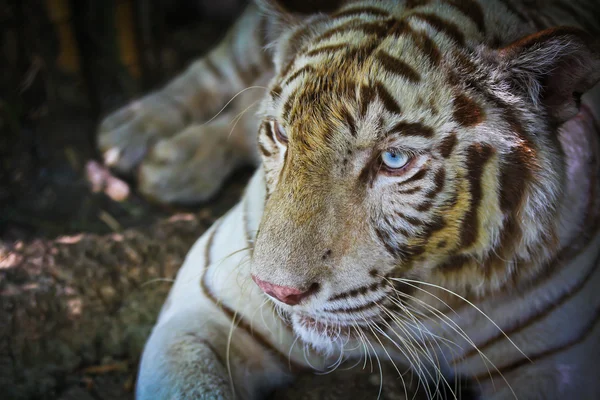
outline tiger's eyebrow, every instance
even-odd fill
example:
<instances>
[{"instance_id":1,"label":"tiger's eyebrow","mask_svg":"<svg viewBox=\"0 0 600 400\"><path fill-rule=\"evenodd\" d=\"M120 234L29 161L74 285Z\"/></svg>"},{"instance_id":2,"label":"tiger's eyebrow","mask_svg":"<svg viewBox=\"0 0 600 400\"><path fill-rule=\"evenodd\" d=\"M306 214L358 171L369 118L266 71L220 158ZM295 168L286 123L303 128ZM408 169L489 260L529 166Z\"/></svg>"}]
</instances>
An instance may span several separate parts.
<instances>
[{"instance_id":1,"label":"tiger's eyebrow","mask_svg":"<svg viewBox=\"0 0 600 400\"><path fill-rule=\"evenodd\" d=\"M422 137L429 138L433 137L434 133L434 129L421 123L414 123L401 121L395 125L383 135L387 137L394 134L398 134L406 136L417 136Z\"/></svg>"}]
</instances>

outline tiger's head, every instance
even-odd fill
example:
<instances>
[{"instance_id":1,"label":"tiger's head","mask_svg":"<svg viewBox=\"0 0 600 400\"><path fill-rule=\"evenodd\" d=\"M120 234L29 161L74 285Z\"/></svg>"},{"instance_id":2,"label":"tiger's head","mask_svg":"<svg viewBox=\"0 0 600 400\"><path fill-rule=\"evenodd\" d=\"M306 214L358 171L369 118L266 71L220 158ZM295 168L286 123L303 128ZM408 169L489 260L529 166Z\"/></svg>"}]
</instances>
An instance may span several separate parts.
<instances>
[{"instance_id":1,"label":"tiger's head","mask_svg":"<svg viewBox=\"0 0 600 400\"><path fill-rule=\"evenodd\" d=\"M565 27L533 34L490 24L481 10L464 11L447 2L411 7L392 2L370 2L369 7L356 2L335 11L306 17L278 10L281 32L274 44L276 75L261 106L259 140L267 186L267 198L253 253L252 279L289 314L294 330L303 340L326 352L344 346L358 327L385 327L392 315L455 300L447 291L471 298L512 287L535 276L561 245L559 209L564 181L565 161L556 135L561 124L578 113L580 95L590 89L600 77L600 54L586 33Z\"/></svg>"}]
</instances>

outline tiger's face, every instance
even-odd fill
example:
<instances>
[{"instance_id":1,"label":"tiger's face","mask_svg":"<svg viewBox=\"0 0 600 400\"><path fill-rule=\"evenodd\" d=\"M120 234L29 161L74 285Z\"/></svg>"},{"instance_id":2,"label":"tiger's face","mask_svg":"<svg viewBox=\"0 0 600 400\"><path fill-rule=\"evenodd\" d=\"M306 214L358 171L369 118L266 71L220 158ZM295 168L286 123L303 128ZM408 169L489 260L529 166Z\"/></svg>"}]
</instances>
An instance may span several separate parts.
<instances>
[{"instance_id":1,"label":"tiger's face","mask_svg":"<svg viewBox=\"0 0 600 400\"><path fill-rule=\"evenodd\" d=\"M344 19L317 17L278 41L277 74L262 105L259 142L267 184L267 199L253 254L252 278L289 316L296 334L316 348L328 352L345 346L363 331L389 329L398 321L394 316L410 313L409 319L425 306L438 307L453 300L446 290L468 297L479 296L531 278L543 262L552 256L558 241L556 214L564 178L562 154L556 139L556 128L576 110L575 86L566 90L544 89L545 100L537 103L530 86L511 74L516 62L536 62L530 55L545 45L555 49L571 31L530 37L503 49L467 48L446 35L431 36L418 14L386 18L384 9L380 18L343 25ZM556 92L557 100L551 104L546 101Z\"/></svg>"}]
</instances>

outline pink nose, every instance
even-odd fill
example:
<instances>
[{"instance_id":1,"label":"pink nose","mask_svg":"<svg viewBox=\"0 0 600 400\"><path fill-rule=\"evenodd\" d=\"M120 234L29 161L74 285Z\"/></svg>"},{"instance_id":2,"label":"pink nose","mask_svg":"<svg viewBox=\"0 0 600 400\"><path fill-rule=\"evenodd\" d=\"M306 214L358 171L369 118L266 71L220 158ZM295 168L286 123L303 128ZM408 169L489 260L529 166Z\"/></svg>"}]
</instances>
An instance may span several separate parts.
<instances>
[{"instance_id":1,"label":"pink nose","mask_svg":"<svg viewBox=\"0 0 600 400\"><path fill-rule=\"evenodd\" d=\"M252 278L257 285L267 294L286 304L291 305L296 305L303 299L310 295L316 289L314 284L309 290L305 291L290 287L276 285L259 279L252 274Z\"/></svg>"}]
</instances>

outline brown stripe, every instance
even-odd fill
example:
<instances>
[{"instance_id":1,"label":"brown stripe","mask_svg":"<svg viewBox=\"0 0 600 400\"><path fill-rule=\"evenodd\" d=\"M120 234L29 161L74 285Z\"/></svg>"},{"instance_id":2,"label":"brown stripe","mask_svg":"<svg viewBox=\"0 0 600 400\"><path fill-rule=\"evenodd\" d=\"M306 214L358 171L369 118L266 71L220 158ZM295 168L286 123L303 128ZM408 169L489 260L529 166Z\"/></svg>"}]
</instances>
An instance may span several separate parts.
<instances>
[{"instance_id":1,"label":"brown stripe","mask_svg":"<svg viewBox=\"0 0 600 400\"><path fill-rule=\"evenodd\" d=\"M282 113L283 118L288 118L288 122L292 122L290 118L291 113L294 101L296 100L297 92L298 94L298 89L297 89L290 95L286 101L283 106Z\"/></svg>"},{"instance_id":2,"label":"brown stripe","mask_svg":"<svg viewBox=\"0 0 600 400\"><path fill-rule=\"evenodd\" d=\"M421 236L425 241L429 240L433 234L443 229L447 224L443 217L438 215L431 222L427 223L425 228ZM424 251L424 246L423 249Z\"/></svg>"},{"instance_id":3,"label":"brown stripe","mask_svg":"<svg viewBox=\"0 0 600 400\"><path fill-rule=\"evenodd\" d=\"M359 295L364 295L369 292L375 291L376 290L384 285L383 279L381 282L377 282L367 285L345 292L330 297L327 301L333 301L356 297Z\"/></svg>"},{"instance_id":4,"label":"brown stripe","mask_svg":"<svg viewBox=\"0 0 600 400\"><path fill-rule=\"evenodd\" d=\"M427 23L437 30L443 33L453 40L457 42L459 45L464 46L465 42L464 36L456 24L445 20L433 14L421 13L417 13L410 15Z\"/></svg>"},{"instance_id":5,"label":"brown stripe","mask_svg":"<svg viewBox=\"0 0 600 400\"><path fill-rule=\"evenodd\" d=\"M430 0L406 0L405 4L405 8L408 9L410 9L426 5L430 3Z\"/></svg>"},{"instance_id":6,"label":"brown stripe","mask_svg":"<svg viewBox=\"0 0 600 400\"><path fill-rule=\"evenodd\" d=\"M307 37L307 33L310 32L314 25L309 25L307 24L296 29L286 41L285 40L287 47L285 51L285 54L293 55L289 61L287 61L285 65L280 74L280 76L286 76L291 70L296 61L295 55L298 53Z\"/></svg>"},{"instance_id":7,"label":"brown stripe","mask_svg":"<svg viewBox=\"0 0 600 400\"><path fill-rule=\"evenodd\" d=\"M512 131L517 134L519 141L517 145L512 148L511 152L504 156L499 180L500 186L500 203L501 209L505 212L515 212L520 206L526 192L528 184L533 178L533 172L539 168L535 163L536 153L534 145L525 133L521 122L507 105L506 105L503 111L505 121L509 121L508 122Z\"/></svg>"},{"instance_id":8,"label":"brown stripe","mask_svg":"<svg viewBox=\"0 0 600 400\"><path fill-rule=\"evenodd\" d=\"M423 222L420 218L409 216L401 212L395 212L396 215L400 218L404 220L412 225L416 226L420 226L424 223Z\"/></svg>"},{"instance_id":9,"label":"brown stripe","mask_svg":"<svg viewBox=\"0 0 600 400\"><path fill-rule=\"evenodd\" d=\"M461 229L461 246L468 247L474 244L478 237L479 225L478 211L483 195L481 181L484 170L487 163L494 153L494 149L490 146L486 144L474 144L467 149L467 160L466 164L467 172L467 178L469 182L469 189L471 196L470 207L465 216L463 222Z\"/></svg>"},{"instance_id":10,"label":"brown stripe","mask_svg":"<svg viewBox=\"0 0 600 400\"><path fill-rule=\"evenodd\" d=\"M274 135L274 133L272 129L271 124L269 121L264 121L263 124L267 136L275 145L276 141Z\"/></svg>"},{"instance_id":11,"label":"brown stripe","mask_svg":"<svg viewBox=\"0 0 600 400\"><path fill-rule=\"evenodd\" d=\"M394 134L399 134L405 136L415 136L429 138L433 137L434 133L433 129L421 123L413 123L401 121L392 127L385 135L388 136Z\"/></svg>"},{"instance_id":12,"label":"brown stripe","mask_svg":"<svg viewBox=\"0 0 600 400\"><path fill-rule=\"evenodd\" d=\"M475 63L465 51L456 51L452 53L452 54L456 63L459 68L459 73L471 82L475 81L475 76L477 76L478 67ZM470 85L477 88L482 86L486 86L478 83L477 85Z\"/></svg>"},{"instance_id":13,"label":"brown stripe","mask_svg":"<svg viewBox=\"0 0 600 400\"><path fill-rule=\"evenodd\" d=\"M419 204L413 207L415 209L420 212L425 212L430 210L433 205L433 202L431 201L426 201L424 202Z\"/></svg>"},{"instance_id":14,"label":"brown stripe","mask_svg":"<svg viewBox=\"0 0 600 400\"><path fill-rule=\"evenodd\" d=\"M517 137L516 145L512 148L510 153L502 157L501 162L499 182L499 192L500 204L502 211L506 213L515 212L520 205L527 189L528 183L532 180L534 171L540 170L536 162L537 157L535 146L528 134L525 130L516 110L495 96L488 94L485 99L501 110L504 121L508 123L510 129ZM471 82L472 86L478 87L478 82ZM481 94L486 92L478 90Z\"/></svg>"},{"instance_id":15,"label":"brown stripe","mask_svg":"<svg viewBox=\"0 0 600 400\"><path fill-rule=\"evenodd\" d=\"M277 85L270 90L270 96L274 99L280 98L282 90L281 86Z\"/></svg>"},{"instance_id":16,"label":"brown stripe","mask_svg":"<svg viewBox=\"0 0 600 400\"><path fill-rule=\"evenodd\" d=\"M389 72L399 76L413 83L418 83L421 78L420 74L416 71L409 65L403 61L384 52L381 50L376 53L376 58L381 64L384 69Z\"/></svg>"},{"instance_id":17,"label":"brown stripe","mask_svg":"<svg viewBox=\"0 0 600 400\"><path fill-rule=\"evenodd\" d=\"M472 20L475 24L480 32L485 34L486 30L485 25L485 19L483 10L481 6L477 1L473 0L446 0L446 4L447 3L456 8L463 14Z\"/></svg>"},{"instance_id":18,"label":"brown stripe","mask_svg":"<svg viewBox=\"0 0 600 400\"><path fill-rule=\"evenodd\" d=\"M600 307L597 307L593 316L590 321L575 338L569 340L564 343L536 354L528 356L528 358L522 358L506 366L500 367L495 370L489 371L474 378L474 379L481 380L496 377L513 371L525 365L529 365L540 361L541 359L552 356L570 349L575 346L584 342L594 330L600 321ZM600 262L600 260L596 260L596 262Z\"/></svg>"},{"instance_id":19,"label":"brown stripe","mask_svg":"<svg viewBox=\"0 0 600 400\"><path fill-rule=\"evenodd\" d=\"M549 316L552 312L566 303L579 293L597 270L600 259L598 257L596 261L592 266L572 287L565 291L549 304L550 305L544 309L540 310L525 321L523 321L512 328L504 331L505 334L510 337L512 335L517 334L525 329ZM477 347L478 350L483 350L506 338L504 334L498 334ZM461 358L465 359L479 353L474 347ZM453 364L457 362L457 359Z\"/></svg>"},{"instance_id":20,"label":"brown stripe","mask_svg":"<svg viewBox=\"0 0 600 400\"><path fill-rule=\"evenodd\" d=\"M328 55L333 54L341 50L348 50L349 48L348 44L344 43L342 44L335 44L324 46L311 50L306 53L306 56L311 57L323 54L327 54Z\"/></svg>"},{"instance_id":21,"label":"brown stripe","mask_svg":"<svg viewBox=\"0 0 600 400\"><path fill-rule=\"evenodd\" d=\"M231 319L233 324L243 330L252 337L263 347L273 352L282 364L287 364L291 365L292 369L300 371L307 368L297 363L281 352L261 334L253 329L251 325L245 319L232 309L217 298L208 286L207 281L207 273L211 260L210 250L211 250L215 235L218 229L221 225L222 220L219 220L215 225L214 229L209 237L205 250L205 269L201 281L201 289L206 296L214 305L220 309Z\"/></svg>"},{"instance_id":22,"label":"brown stripe","mask_svg":"<svg viewBox=\"0 0 600 400\"><path fill-rule=\"evenodd\" d=\"M307 73L314 73L314 68L310 65L305 65L290 76L282 83L282 86L286 86L301 75Z\"/></svg>"},{"instance_id":23,"label":"brown stripe","mask_svg":"<svg viewBox=\"0 0 600 400\"><path fill-rule=\"evenodd\" d=\"M512 4L512 0L497 0L502 4L512 13L519 18L522 22L526 22L528 23L530 22L528 18L523 14Z\"/></svg>"},{"instance_id":24,"label":"brown stripe","mask_svg":"<svg viewBox=\"0 0 600 400\"><path fill-rule=\"evenodd\" d=\"M343 10L337 12L332 15L333 18L342 18L350 16L358 16L364 14L371 16L375 16L388 17L390 14L385 10L374 7L364 6L366 7L361 7L351 8Z\"/></svg>"},{"instance_id":25,"label":"brown stripe","mask_svg":"<svg viewBox=\"0 0 600 400\"><path fill-rule=\"evenodd\" d=\"M395 247L390 244L390 238L388 233L383 231L378 228L375 228L375 231L382 244L383 244L386 249L390 254L391 255L396 258L400 257L403 255L401 250L400 249Z\"/></svg>"},{"instance_id":26,"label":"brown stripe","mask_svg":"<svg viewBox=\"0 0 600 400\"><path fill-rule=\"evenodd\" d=\"M375 89L378 96L382 102L387 111L393 114L401 114L401 109L396 100L389 92L385 86L380 82L375 83Z\"/></svg>"},{"instance_id":27,"label":"brown stripe","mask_svg":"<svg viewBox=\"0 0 600 400\"><path fill-rule=\"evenodd\" d=\"M524 198L528 184L532 177L532 171L528 165L531 161L530 154L523 145L510 150L512 151L504 156L499 182L500 184L500 205L502 210L507 213L514 213L519 209Z\"/></svg>"},{"instance_id":28,"label":"brown stripe","mask_svg":"<svg viewBox=\"0 0 600 400\"><path fill-rule=\"evenodd\" d=\"M385 221L390 228L391 229L392 229L395 234L397 234L401 235L405 237L409 237L410 234L411 233L402 227L401 226L392 224L392 223L386 216L386 221Z\"/></svg>"},{"instance_id":29,"label":"brown stripe","mask_svg":"<svg viewBox=\"0 0 600 400\"><path fill-rule=\"evenodd\" d=\"M316 38L313 42L319 42L330 38L336 35L351 32L361 32L367 35L375 35L378 37L383 37L386 33L388 29L389 21L385 23L377 22L370 22L364 23L357 20L351 20L325 32Z\"/></svg>"},{"instance_id":30,"label":"brown stripe","mask_svg":"<svg viewBox=\"0 0 600 400\"><path fill-rule=\"evenodd\" d=\"M533 288L542 286L555 278L555 272L560 270L560 267L567 261L572 259L582 252L582 250L589 246L594 237L599 234L600 220L600 211L595 200L597 191L596 187L598 183L596 174L594 174L594 186L590 189L589 200L589 205L586 211L585 226L581 227L578 233L574 235L574 239L567 245L560 249L558 254L547 263L547 267L544 268L544 273L537 278ZM600 170L599 159L596 152L594 172ZM465 304L455 307L454 312L459 312L469 305ZM508 295L507 290L503 289L495 296Z\"/></svg>"},{"instance_id":31,"label":"brown stripe","mask_svg":"<svg viewBox=\"0 0 600 400\"><path fill-rule=\"evenodd\" d=\"M454 120L460 125L464 127L471 127L482 122L484 118L484 112L480 106L472 99L461 93L455 98L453 116Z\"/></svg>"},{"instance_id":32,"label":"brown stripe","mask_svg":"<svg viewBox=\"0 0 600 400\"><path fill-rule=\"evenodd\" d=\"M260 152L266 157L270 157L272 154L269 150L264 147L263 143L259 141L259 144L258 142Z\"/></svg>"},{"instance_id":33,"label":"brown stripe","mask_svg":"<svg viewBox=\"0 0 600 400\"><path fill-rule=\"evenodd\" d=\"M424 33L419 34L417 32L413 37L417 46L422 53L427 57L433 66L439 66L441 59L441 53L435 42L428 36Z\"/></svg>"},{"instance_id":34,"label":"brown stripe","mask_svg":"<svg viewBox=\"0 0 600 400\"><path fill-rule=\"evenodd\" d=\"M465 255L456 255L452 256L438 267L441 270L445 272L452 272L462 270L466 264L473 261L473 259Z\"/></svg>"},{"instance_id":35,"label":"brown stripe","mask_svg":"<svg viewBox=\"0 0 600 400\"><path fill-rule=\"evenodd\" d=\"M400 190L395 193L409 195L416 193L422 190L422 188L421 186L417 186L415 187L410 189Z\"/></svg>"},{"instance_id":36,"label":"brown stripe","mask_svg":"<svg viewBox=\"0 0 600 400\"><path fill-rule=\"evenodd\" d=\"M207 269L208 267L212 262L211 251L215 236L218 229L222 223L223 219L222 218L215 222L213 231L211 232L206 245L204 255L204 259L205 263L204 268Z\"/></svg>"},{"instance_id":37,"label":"brown stripe","mask_svg":"<svg viewBox=\"0 0 600 400\"><path fill-rule=\"evenodd\" d=\"M338 313L345 314L359 312L364 311L370 309L376 308L379 303L379 305L389 298L385 295L381 297L374 300L371 300L364 304L358 306L347 308L341 308L329 310L324 310L325 312L330 313Z\"/></svg>"},{"instance_id":38,"label":"brown stripe","mask_svg":"<svg viewBox=\"0 0 600 400\"><path fill-rule=\"evenodd\" d=\"M376 94L373 88L367 85L362 84L360 88L360 97L359 101L361 109L361 115L365 115L367 111L368 107L374 99Z\"/></svg>"},{"instance_id":39,"label":"brown stripe","mask_svg":"<svg viewBox=\"0 0 600 400\"><path fill-rule=\"evenodd\" d=\"M419 50L427 57L433 66L438 66L441 60L441 54L435 42L424 32L418 32L414 31L408 22L404 20L399 20L392 28L389 33L389 35L399 36L398 37L406 35L410 36Z\"/></svg>"},{"instance_id":40,"label":"brown stripe","mask_svg":"<svg viewBox=\"0 0 600 400\"><path fill-rule=\"evenodd\" d=\"M422 179L426 176L429 171L429 169L428 168L424 168L415 173L414 175L400 183L397 185L405 185L409 183L417 181Z\"/></svg>"},{"instance_id":41,"label":"brown stripe","mask_svg":"<svg viewBox=\"0 0 600 400\"><path fill-rule=\"evenodd\" d=\"M457 143L457 137L455 132L451 132L450 134L443 139L438 149L443 158L449 158L451 155Z\"/></svg>"},{"instance_id":42,"label":"brown stripe","mask_svg":"<svg viewBox=\"0 0 600 400\"><path fill-rule=\"evenodd\" d=\"M347 108L343 108L341 111L343 120L346 124L347 125L352 136L355 137L357 136L357 129L355 120L350 112Z\"/></svg>"},{"instance_id":43,"label":"brown stripe","mask_svg":"<svg viewBox=\"0 0 600 400\"><path fill-rule=\"evenodd\" d=\"M220 79L224 78L223 74L219 68L215 65L210 55L204 58L205 65L210 72L218 79Z\"/></svg>"},{"instance_id":44,"label":"brown stripe","mask_svg":"<svg viewBox=\"0 0 600 400\"><path fill-rule=\"evenodd\" d=\"M445 186L446 172L444 168L439 168L441 169L437 170L434 176L434 181L435 187L431 190L428 191L425 195L425 197L431 200L435 198L438 194L442 192Z\"/></svg>"}]
</instances>

